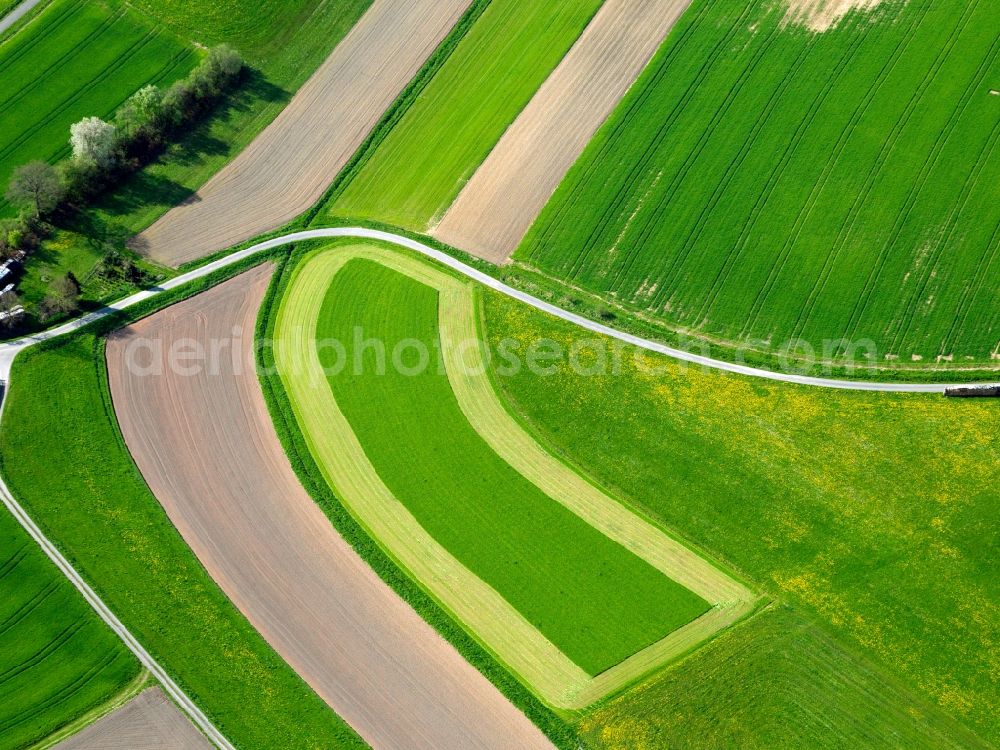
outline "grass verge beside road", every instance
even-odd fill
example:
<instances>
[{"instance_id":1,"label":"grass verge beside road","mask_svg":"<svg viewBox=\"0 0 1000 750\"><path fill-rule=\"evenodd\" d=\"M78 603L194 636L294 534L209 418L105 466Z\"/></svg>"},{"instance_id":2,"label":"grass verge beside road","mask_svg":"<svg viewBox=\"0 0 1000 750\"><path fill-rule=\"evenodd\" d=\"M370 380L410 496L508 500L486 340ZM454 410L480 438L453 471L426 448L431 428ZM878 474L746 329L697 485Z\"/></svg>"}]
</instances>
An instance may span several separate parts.
<instances>
[{"instance_id":1,"label":"grass verge beside road","mask_svg":"<svg viewBox=\"0 0 1000 750\"><path fill-rule=\"evenodd\" d=\"M236 747L356 748L364 744L274 652L228 600L196 560L142 480L120 436L107 387L101 334L230 277L262 260L256 257L101 322L88 330L33 347L16 359L0 437L0 468L13 493L127 627Z\"/></svg>"}]
</instances>

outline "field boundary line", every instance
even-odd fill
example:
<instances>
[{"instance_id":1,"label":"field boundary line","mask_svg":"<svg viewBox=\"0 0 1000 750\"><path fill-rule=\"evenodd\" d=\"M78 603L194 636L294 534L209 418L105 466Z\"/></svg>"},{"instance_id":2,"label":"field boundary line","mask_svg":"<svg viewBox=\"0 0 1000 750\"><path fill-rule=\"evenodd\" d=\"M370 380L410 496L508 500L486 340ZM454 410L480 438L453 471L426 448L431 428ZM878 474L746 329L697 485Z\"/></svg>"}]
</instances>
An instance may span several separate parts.
<instances>
[{"instance_id":1,"label":"field boundary line","mask_svg":"<svg viewBox=\"0 0 1000 750\"><path fill-rule=\"evenodd\" d=\"M670 358L707 368L766 380L831 389L893 393L931 393L942 394L952 387L1000 385L1000 381L993 383L975 382L965 383L908 383L844 380L778 372L712 358L679 349L602 324L566 310L508 285L446 253L417 240L391 232L363 227L333 227L298 231L272 238L237 251L167 281L159 286L144 290L49 330L0 344L0 383L9 380L11 364L18 353L36 343L49 340L84 327L146 300L244 260L259 253L299 242L340 238L377 240L417 252L491 289L579 327Z\"/></svg>"},{"instance_id":2,"label":"field boundary line","mask_svg":"<svg viewBox=\"0 0 1000 750\"><path fill-rule=\"evenodd\" d=\"M388 557L509 671L516 675L549 705L572 709L568 699L590 679L503 597L466 567L424 529L383 483L329 389L313 342L326 289L343 266L353 258L368 258L378 263L386 259L377 248L353 248L312 255L295 269L290 285L276 313L274 354L277 370L292 407L297 426L322 475L347 510ZM415 269L412 279L437 289L442 271L428 267ZM407 274L405 259L391 258L389 267Z\"/></svg>"},{"instance_id":3,"label":"field boundary line","mask_svg":"<svg viewBox=\"0 0 1000 750\"><path fill-rule=\"evenodd\" d=\"M34 744L29 746L23 750L47 750L72 737L93 724L123 708L142 692L150 687L150 672L143 668L136 677L119 692L101 704Z\"/></svg>"},{"instance_id":4,"label":"field boundary line","mask_svg":"<svg viewBox=\"0 0 1000 750\"><path fill-rule=\"evenodd\" d=\"M77 571L69 561L47 537L26 511L14 497L2 476L0 476L0 500L48 557L79 592L101 619L120 639L149 673L153 675L168 694L201 732L220 750L237 750L211 721L171 678L168 674L131 633ZM7 398L5 393L0 404L0 426ZM101 315L94 320L105 316Z\"/></svg>"}]
</instances>

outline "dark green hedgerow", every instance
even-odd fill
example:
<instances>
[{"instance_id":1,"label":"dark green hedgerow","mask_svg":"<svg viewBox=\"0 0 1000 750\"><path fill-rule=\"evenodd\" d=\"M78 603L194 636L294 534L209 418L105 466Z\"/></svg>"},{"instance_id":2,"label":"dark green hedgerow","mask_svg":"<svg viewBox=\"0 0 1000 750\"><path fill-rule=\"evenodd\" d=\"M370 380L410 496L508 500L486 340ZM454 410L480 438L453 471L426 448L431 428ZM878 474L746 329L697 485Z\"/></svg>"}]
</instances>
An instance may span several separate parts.
<instances>
[{"instance_id":1,"label":"dark green hedgerow","mask_svg":"<svg viewBox=\"0 0 1000 750\"><path fill-rule=\"evenodd\" d=\"M579 747L579 741L571 727L522 685L391 560L361 527L330 489L310 453L293 415L292 408L276 370L273 352L270 347L258 347L258 364L263 392L277 433L292 465L304 487L324 511L338 531L383 580L459 651L465 659L489 679L495 686L560 748L570 750ZM301 250L294 253L275 276L262 305L257 324L257 340L270 340L273 336L278 305L290 280L292 272L302 254Z\"/></svg>"}]
</instances>

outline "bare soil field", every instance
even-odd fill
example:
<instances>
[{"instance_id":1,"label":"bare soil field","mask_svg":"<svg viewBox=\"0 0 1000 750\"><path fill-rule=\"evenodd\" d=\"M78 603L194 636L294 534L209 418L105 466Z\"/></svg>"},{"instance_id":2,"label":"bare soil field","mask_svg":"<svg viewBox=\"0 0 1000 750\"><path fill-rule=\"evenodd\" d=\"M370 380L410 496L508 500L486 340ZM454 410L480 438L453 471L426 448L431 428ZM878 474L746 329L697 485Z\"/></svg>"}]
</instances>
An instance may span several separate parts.
<instances>
[{"instance_id":1,"label":"bare soil field","mask_svg":"<svg viewBox=\"0 0 1000 750\"><path fill-rule=\"evenodd\" d=\"M158 687L146 690L120 708L55 746L54 750L210 750L213 746L191 723Z\"/></svg>"},{"instance_id":2,"label":"bare soil field","mask_svg":"<svg viewBox=\"0 0 1000 750\"><path fill-rule=\"evenodd\" d=\"M274 431L254 369L254 321L273 269L262 266L127 328L109 340L107 349L112 396L126 442L147 482L188 544L221 587L279 654L374 748L551 748L540 732L403 601L354 553L298 482ZM134 356L128 345L141 338L161 342L164 353L174 346L202 346L209 354L202 366L145 376L136 365L160 360Z\"/></svg>"},{"instance_id":3,"label":"bare soil field","mask_svg":"<svg viewBox=\"0 0 1000 750\"><path fill-rule=\"evenodd\" d=\"M786 15L786 22L801 24L816 32L824 32L836 26L839 21L849 13L856 10L863 11L872 10L880 4L883 0L788 0L788 9Z\"/></svg>"},{"instance_id":4,"label":"bare soil field","mask_svg":"<svg viewBox=\"0 0 1000 750\"><path fill-rule=\"evenodd\" d=\"M564 59L506 133L431 233L438 239L493 262L503 262L509 257L575 161L651 58L691 0L608 0Z\"/></svg>"},{"instance_id":5,"label":"bare soil field","mask_svg":"<svg viewBox=\"0 0 1000 750\"><path fill-rule=\"evenodd\" d=\"M198 192L132 240L134 249L161 263L179 266L286 224L317 201L388 108L468 7L470 0L377 0L281 113L235 160L209 180Z\"/></svg>"}]
</instances>

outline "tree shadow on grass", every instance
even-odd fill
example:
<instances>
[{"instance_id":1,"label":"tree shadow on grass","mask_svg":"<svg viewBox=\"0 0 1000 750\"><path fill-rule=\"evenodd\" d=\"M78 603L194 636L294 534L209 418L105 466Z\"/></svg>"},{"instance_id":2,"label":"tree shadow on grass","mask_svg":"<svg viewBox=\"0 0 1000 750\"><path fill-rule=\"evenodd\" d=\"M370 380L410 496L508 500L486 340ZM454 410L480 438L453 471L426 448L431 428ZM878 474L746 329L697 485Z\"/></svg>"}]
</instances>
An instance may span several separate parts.
<instances>
[{"instance_id":1,"label":"tree shadow on grass","mask_svg":"<svg viewBox=\"0 0 1000 750\"><path fill-rule=\"evenodd\" d=\"M269 104L287 102L292 94L271 83L259 70L251 69L245 73L240 87L218 103L210 113L177 141L169 145L161 156L149 165L130 175L113 189L94 202L94 208L116 217L124 217L140 209L151 207L170 208L187 200L197 191L163 175L161 166L195 167L214 157L231 157L235 155L233 145L213 134L214 129L232 122L238 116L257 110Z\"/></svg>"},{"instance_id":2,"label":"tree shadow on grass","mask_svg":"<svg viewBox=\"0 0 1000 750\"><path fill-rule=\"evenodd\" d=\"M143 170L134 174L111 193L106 194L95 207L107 215L113 217L126 216L139 209L154 206L169 208L182 202L192 195L194 191L178 182L147 170ZM93 216L92 221L98 221ZM94 211L87 211L88 215Z\"/></svg>"}]
</instances>

